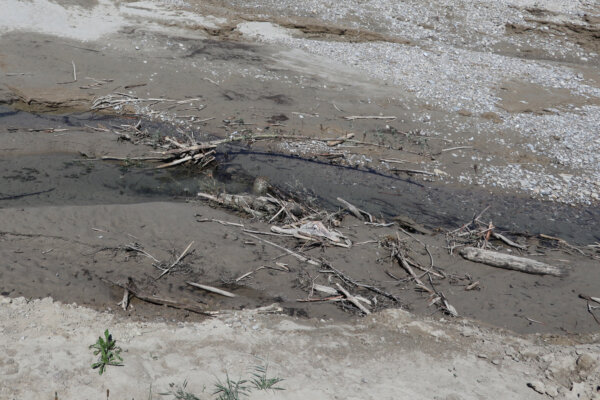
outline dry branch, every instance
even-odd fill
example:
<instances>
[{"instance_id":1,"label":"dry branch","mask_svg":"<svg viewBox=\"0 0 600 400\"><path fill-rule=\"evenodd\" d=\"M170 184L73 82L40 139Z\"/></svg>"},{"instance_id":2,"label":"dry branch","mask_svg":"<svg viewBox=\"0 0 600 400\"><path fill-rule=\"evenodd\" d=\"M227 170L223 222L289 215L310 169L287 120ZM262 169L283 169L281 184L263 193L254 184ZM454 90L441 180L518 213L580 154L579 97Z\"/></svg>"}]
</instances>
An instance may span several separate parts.
<instances>
[{"instance_id":1,"label":"dry branch","mask_svg":"<svg viewBox=\"0 0 600 400\"><path fill-rule=\"evenodd\" d=\"M336 283L337 288L338 287L339 291L343 293L348 301L349 301L362 311L363 313L367 314L367 315L371 313L366 307L359 302L357 298L352 295L338 283Z\"/></svg>"},{"instance_id":2,"label":"dry branch","mask_svg":"<svg viewBox=\"0 0 600 400\"><path fill-rule=\"evenodd\" d=\"M301 261L306 262L312 265L318 266L322 265L320 263L307 257L301 255L295 252L277 244L249 233L246 232L242 232L245 234L255 239L263 242L284 251L289 254L295 257Z\"/></svg>"},{"instance_id":3,"label":"dry branch","mask_svg":"<svg viewBox=\"0 0 600 400\"><path fill-rule=\"evenodd\" d=\"M146 295L139 291L132 278L128 278L127 284L122 284L103 279L104 280L109 283L127 290L129 294L137 298L142 301L158 305L162 305L174 308L181 309L209 316L211 316L211 314L207 312L201 307L195 304L185 303L170 299Z\"/></svg>"},{"instance_id":4,"label":"dry branch","mask_svg":"<svg viewBox=\"0 0 600 400\"><path fill-rule=\"evenodd\" d=\"M228 297L238 297L235 294L227 291L210 286L196 283L188 281L185 282L190 285L207 291L221 295Z\"/></svg>"}]
</instances>

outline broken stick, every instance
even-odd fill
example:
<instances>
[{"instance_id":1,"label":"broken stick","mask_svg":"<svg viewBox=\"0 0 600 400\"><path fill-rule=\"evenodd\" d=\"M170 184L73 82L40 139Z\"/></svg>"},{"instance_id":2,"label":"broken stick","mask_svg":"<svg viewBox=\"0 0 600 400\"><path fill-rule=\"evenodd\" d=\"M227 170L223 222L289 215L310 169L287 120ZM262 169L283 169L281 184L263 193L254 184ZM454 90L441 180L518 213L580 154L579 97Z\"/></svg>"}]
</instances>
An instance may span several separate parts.
<instances>
[{"instance_id":1,"label":"broken stick","mask_svg":"<svg viewBox=\"0 0 600 400\"><path fill-rule=\"evenodd\" d=\"M185 282L190 285L207 291L221 295L228 297L238 297L235 294L227 291L210 286L196 283L188 281Z\"/></svg>"},{"instance_id":2,"label":"broken stick","mask_svg":"<svg viewBox=\"0 0 600 400\"><path fill-rule=\"evenodd\" d=\"M352 295L338 283L336 283L337 288L338 287L339 291L343 293L348 301L349 301L362 311L364 313L368 315L370 312L367 308L360 303L357 298Z\"/></svg>"}]
</instances>

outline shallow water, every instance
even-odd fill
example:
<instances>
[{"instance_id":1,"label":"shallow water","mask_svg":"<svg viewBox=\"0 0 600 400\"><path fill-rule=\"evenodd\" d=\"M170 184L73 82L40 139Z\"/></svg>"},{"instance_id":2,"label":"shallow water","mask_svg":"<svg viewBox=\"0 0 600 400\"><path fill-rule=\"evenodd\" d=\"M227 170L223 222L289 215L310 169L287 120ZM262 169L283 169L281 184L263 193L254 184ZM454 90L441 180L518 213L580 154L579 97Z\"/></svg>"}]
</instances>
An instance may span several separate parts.
<instances>
[{"instance_id":1,"label":"shallow water","mask_svg":"<svg viewBox=\"0 0 600 400\"><path fill-rule=\"evenodd\" d=\"M194 198L197 191L241 193L249 190L255 177L264 175L273 184L283 189L311 197L322 206L332 210L339 207L338 196L377 216L391 217L399 214L407 216L431 228L441 227L448 228L458 227L489 206L483 217L504 230L534 234L543 233L560 237L571 242L582 244L600 241L600 209L592 207L576 207L531 199L512 194L494 193L475 187L466 188L405 179L368 170L361 170L278 154L255 152L239 146L226 145L218 148L218 162L216 168L208 174L186 167L155 171L149 164L93 161L67 153L52 153L0 158L0 208L18 205L95 204L128 203L171 199L175 197ZM36 115L0 106L0 131L12 127L33 129L60 126L77 127L99 122L107 126L132 122L121 118L89 114L67 115ZM155 136L170 131L168 126L149 123L144 126Z\"/></svg>"},{"instance_id":2,"label":"shallow water","mask_svg":"<svg viewBox=\"0 0 600 400\"><path fill-rule=\"evenodd\" d=\"M274 184L290 189L306 190L317 198L329 209L339 207L338 196L375 215L389 217L399 214L409 216L418 222L431 228L442 227L446 228L459 227L489 206L482 219L493 221L495 225L508 231L536 234L541 233L558 236L568 241L581 244L600 241L600 209L592 207L576 207L531 199L511 194L492 193L477 187L465 188L448 185L419 182L366 170L360 170L282 155L249 152L243 149L229 149L227 160L222 163L223 167L234 167L253 176L265 176Z\"/></svg>"}]
</instances>

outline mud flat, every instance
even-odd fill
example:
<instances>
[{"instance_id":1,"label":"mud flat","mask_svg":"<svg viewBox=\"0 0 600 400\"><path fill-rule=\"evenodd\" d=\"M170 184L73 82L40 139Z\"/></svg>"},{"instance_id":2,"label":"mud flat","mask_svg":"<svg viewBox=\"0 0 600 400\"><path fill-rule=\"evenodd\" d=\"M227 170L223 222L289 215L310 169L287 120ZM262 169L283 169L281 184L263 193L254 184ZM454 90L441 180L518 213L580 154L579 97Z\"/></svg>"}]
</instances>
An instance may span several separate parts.
<instances>
[{"instance_id":1,"label":"mud flat","mask_svg":"<svg viewBox=\"0 0 600 400\"><path fill-rule=\"evenodd\" d=\"M29 4L14 2L14 11L0 16L0 259L2 337L18 344L1 359L3 396L21 398L58 395L68 399L83 385L91 398L110 388L112 396L145 398L153 381L161 392L172 382L190 381L190 390L200 393L226 372L243 375L254 356L269 357L289 384L277 398L372 398L404 396L414 398L475 398L500 393L519 398L592 398L597 395L600 258L597 140L598 77L593 62L599 58L589 40L597 24L595 6L549 6L540 11L525 4L493 3L499 20L469 2L459 3L483 29L468 42L464 19L446 8L445 18L455 21L456 32L446 32L431 14L433 5L425 4L399 11L390 29L378 23L381 5L349 4L356 14L309 14L323 5L306 3L296 12L270 3L260 12L252 4L218 3L113 2L101 0L84 6L63 2L35 2L49 17L40 25L26 24ZM123 375L110 382L89 373L86 348L108 326L128 351ZM533 275L464 260L458 252L469 245L558 267L561 276ZM406 26L421 13L432 21L419 29ZM75 363L57 368L69 353ZM444 38L436 42L421 29ZM23 386L37 380L39 390ZM261 315L261 306L277 315ZM339 378L334 388L328 374ZM422 65L413 69L409 57Z\"/></svg>"}]
</instances>

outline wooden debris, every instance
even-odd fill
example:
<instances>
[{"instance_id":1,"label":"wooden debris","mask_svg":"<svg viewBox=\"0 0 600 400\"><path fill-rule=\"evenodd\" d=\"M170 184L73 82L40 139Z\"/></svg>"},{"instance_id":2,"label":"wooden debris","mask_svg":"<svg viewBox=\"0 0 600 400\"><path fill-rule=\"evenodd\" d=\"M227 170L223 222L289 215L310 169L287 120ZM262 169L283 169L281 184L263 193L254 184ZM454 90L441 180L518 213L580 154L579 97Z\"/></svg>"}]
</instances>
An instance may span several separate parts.
<instances>
[{"instance_id":1,"label":"wooden debris","mask_svg":"<svg viewBox=\"0 0 600 400\"><path fill-rule=\"evenodd\" d=\"M593 297L583 294L579 294L579 298L586 299L584 300L595 302L599 304L600 304L600 298L598 297Z\"/></svg>"},{"instance_id":2,"label":"wooden debris","mask_svg":"<svg viewBox=\"0 0 600 400\"><path fill-rule=\"evenodd\" d=\"M302 302L315 302L334 301L339 301L343 299L345 297L342 295L335 295L337 296L333 296L321 298L312 298L302 299L298 299L295 301Z\"/></svg>"},{"instance_id":3,"label":"wooden debris","mask_svg":"<svg viewBox=\"0 0 600 400\"><path fill-rule=\"evenodd\" d=\"M118 303L116 304L120 306L121 306L124 311L126 311L128 307L129 303L130 292L129 291L127 288L125 288L122 300Z\"/></svg>"},{"instance_id":4,"label":"wooden debris","mask_svg":"<svg viewBox=\"0 0 600 400\"><path fill-rule=\"evenodd\" d=\"M394 116L344 116L346 117L342 117L347 120L352 120L373 119L396 120L395 119L398 117Z\"/></svg>"},{"instance_id":5,"label":"wooden debris","mask_svg":"<svg viewBox=\"0 0 600 400\"><path fill-rule=\"evenodd\" d=\"M104 280L114 285L128 290L131 295L142 301L154 304L167 306L169 307L186 310L200 314L211 316L211 314L198 305L194 304L181 302L171 299L154 296L150 296L143 293L138 289L131 277L129 276L127 284L122 284L106 280Z\"/></svg>"},{"instance_id":6,"label":"wooden debris","mask_svg":"<svg viewBox=\"0 0 600 400\"><path fill-rule=\"evenodd\" d=\"M313 284L312 287L313 290L323 293L331 295L336 295L338 294L338 290L334 288L331 287L318 284Z\"/></svg>"},{"instance_id":7,"label":"wooden debris","mask_svg":"<svg viewBox=\"0 0 600 400\"><path fill-rule=\"evenodd\" d=\"M533 274L559 276L565 276L567 273L565 269L522 257L505 254L493 251L471 247L467 247L460 250L460 255L466 259L475 262L483 263L491 266Z\"/></svg>"},{"instance_id":8,"label":"wooden debris","mask_svg":"<svg viewBox=\"0 0 600 400\"><path fill-rule=\"evenodd\" d=\"M409 169L391 168L390 170L394 172L402 172L410 174L421 174L431 176L435 176L436 174L434 173L422 170Z\"/></svg>"},{"instance_id":9,"label":"wooden debris","mask_svg":"<svg viewBox=\"0 0 600 400\"><path fill-rule=\"evenodd\" d=\"M163 272L155 279L157 280L159 279L166 274L168 274L185 256L193 244L194 242L193 240L180 255L169 267L164 269Z\"/></svg>"},{"instance_id":10,"label":"wooden debris","mask_svg":"<svg viewBox=\"0 0 600 400\"><path fill-rule=\"evenodd\" d=\"M270 217L269 223L282 214L284 220L298 221L295 214L302 215L305 211L301 205L293 201L284 201L271 196L237 195L222 193L217 196L208 193L201 192L197 193L198 197L213 201L225 206L238 210L243 211L256 218L263 219Z\"/></svg>"},{"instance_id":11,"label":"wooden debris","mask_svg":"<svg viewBox=\"0 0 600 400\"><path fill-rule=\"evenodd\" d=\"M357 298L353 296L345 289L338 283L336 283L337 288L338 287L339 291L343 293L347 300L349 301L362 311L363 313L367 314L367 315L371 313L365 306L361 304L361 303Z\"/></svg>"},{"instance_id":12,"label":"wooden debris","mask_svg":"<svg viewBox=\"0 0 600 400\"><path fill-rule=\"evenodd\" d=\"M373 222L373 217L367 212L358 208L345 200L337 196L337 200L357 218L362 220L364 219L368 221L369 222Z\"/></svg>"},{"instance_id":13,"label":"wooden debris","mask_svg":"<svg viewBox=\"0 0 600 400\"><path fill-rule=\"evenodd\" d=\"M284 251L289 254L295 257L301 261L306 262L312 265L320 266L322 264L318 262L307 257L301 255L295 252L284 247L262 238L247 232L242 232L245 234L255 239L263 242Z\"/></svg>"},{"instance_id":14,"label":"wooden debris","mask_svg":"<svg viewBox=\"0 0 600 400\"><path fill-rule=\"evenodd\" d=\"M238 297L235 294L224 290L220 289L207 285L200 284L188 281L185 282L190 285L204 290L224 296L229 297Z\"/></svg>"},{"instance_id":15,"label":"wooden debris","mask_svg":"<svg viewBox=\"0 0 600 400\"><path fill-rule=\"evenodd\" d=\"M322 261L322 266L327 269L320 272L332 272L339 277L342 281L346 283L357 287L361 287L388 298L400 304L402 303L398 297L379 288L374 286L361 283L356 281L343 273L339 270L334 267L329 263L325 261Z\"/></svg>"},{"instance_id":16,"label":"wooden debris","mask_svg":"<svg viewBox=\"0 0 600 400\"><path fill-rule=\"evenodd\" d=\"M327 141L326 144L331 147L336 146L343 143L348 140L353 138L354 137L354 133L349 133L349 134L333 139Z\"/></svg>"},{"instance_id":17,"label":"wooden debris","mask_svg":"<svg viewBox=\"0 0 600 400\"><path fill-rule=\"evenodd\" d=\"M480 282L478 281L476 281L470 284L465 287L465 291L471 291L469 290L479 289Z\"/></svg>"},{"instance_id":18,"label":"wooden debris","mask_svg":"<svg viewBox=\"0 0 600 400\"><path fill-rule=\"evenodd\" d=\"M352 242L338 231L327 229L321 221L308 221L300 225L300 223L295 224L282 227L272 226L271 229L275 233L291 235L302 240L316 240L327 239L331 244L342 247L351 248Z\"/></svg>"},{"instance_id":19,"label":"wooden debris","mask_svg":"<svg viewBox=\"0 0 600 400\"><path fill-rule=\"evenodd\" d=\"M527 250L527 246L521 245L513 241L498 233L494 232L491 233L493 237L502 241L510 246L521 249L522 250Z\"/></svg>"},{"instance_id":20,"label":"wooden debris","mask_svg":"<svg viewBox=\"0 0 600 400\"><path fill-rule=\"evenodd\" d=\"M426 228L409 217L404 215L397 215L393 217L392 216L392 220L396 222L398 225L411 231L426 235L432 235L433 233L432 231Z\"/></svg>"}]
</instances>

